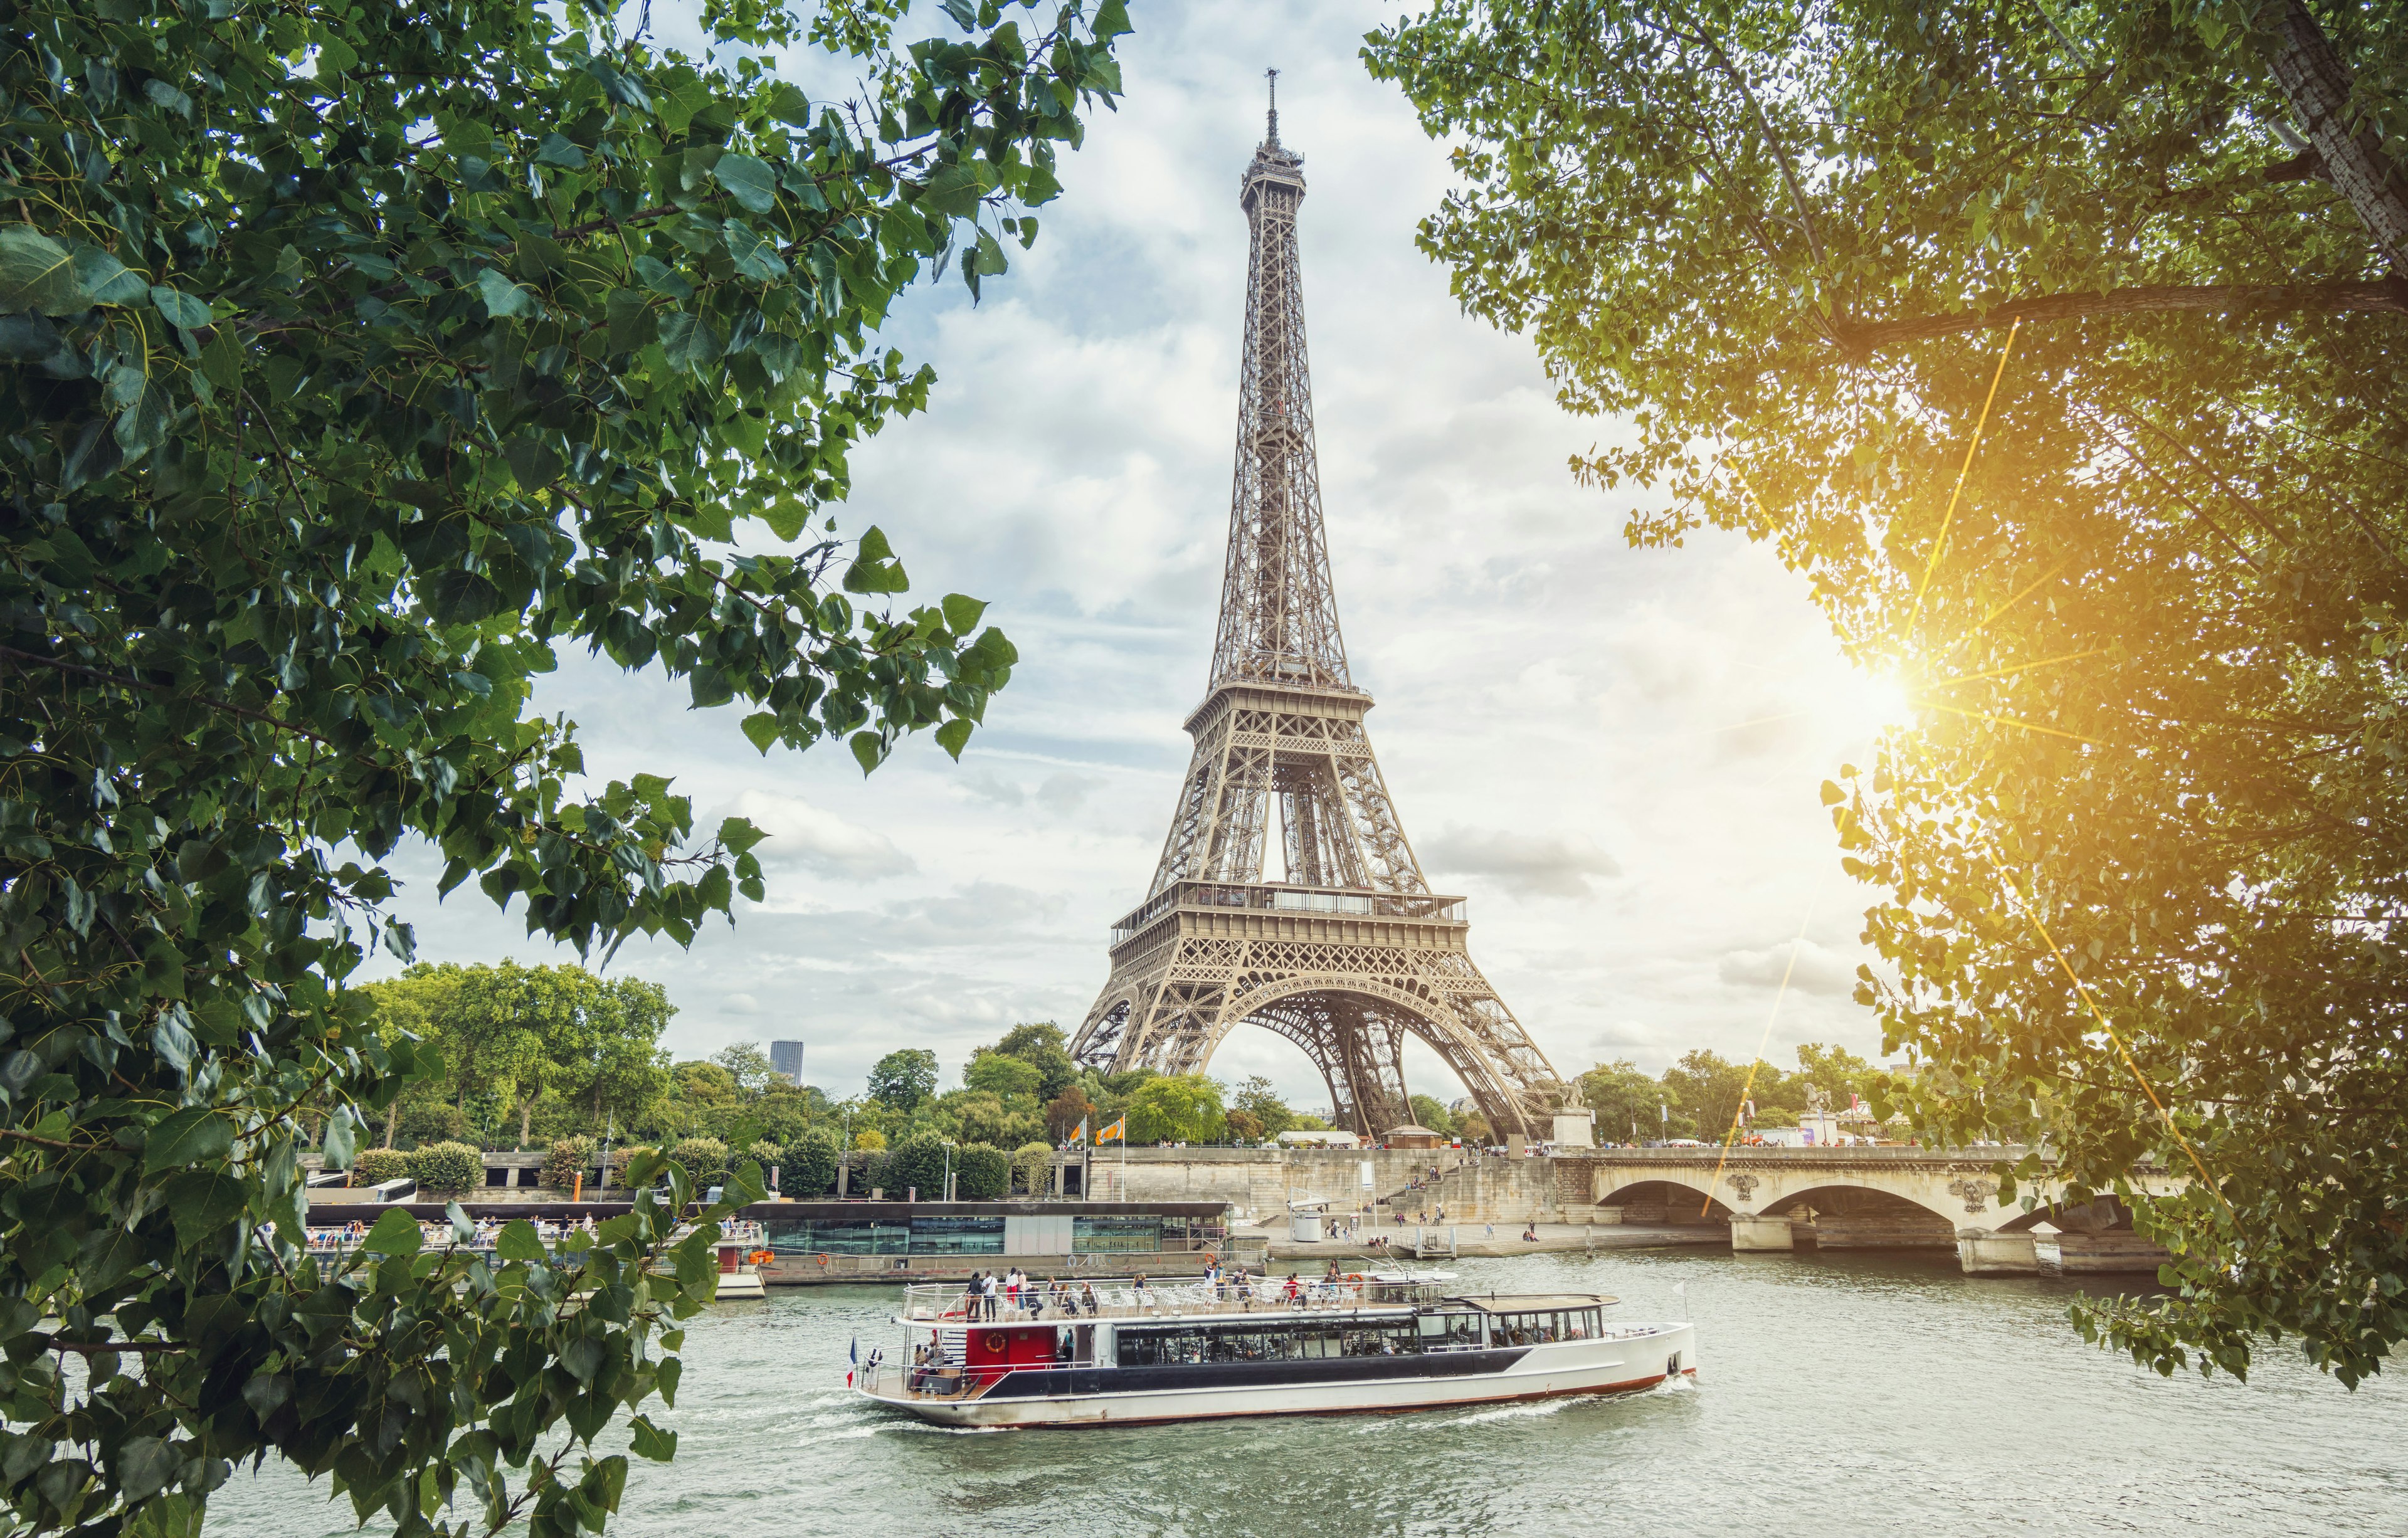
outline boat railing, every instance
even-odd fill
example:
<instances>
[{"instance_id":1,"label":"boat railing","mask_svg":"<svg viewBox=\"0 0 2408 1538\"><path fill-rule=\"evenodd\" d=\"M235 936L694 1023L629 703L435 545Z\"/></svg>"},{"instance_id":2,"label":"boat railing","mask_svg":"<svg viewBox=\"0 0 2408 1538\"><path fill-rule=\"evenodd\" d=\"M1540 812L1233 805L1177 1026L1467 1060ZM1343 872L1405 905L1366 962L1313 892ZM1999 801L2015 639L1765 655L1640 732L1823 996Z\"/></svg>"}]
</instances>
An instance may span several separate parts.
<instances>
[{"instance_id":1,"label":"boat railing","mask_svg":"<svg viewBox=\"0 0 2408 1538\"><path fill-rule=\"evenodd\" d=\"M1081 1278L1075 1282L1040 1283L974 1299L960 1283L907 1285L901 1319L914 1324L1068 1323L1090 1320L1253 1313L1269 1309L1340 1310L1439 1302L1441 1289L1436 1281L1348 1276L1335 1279L1298 1280L1293 1288L1283 1279L1151 1281L1143 1278Z\"/></svg>"}]
</instances>

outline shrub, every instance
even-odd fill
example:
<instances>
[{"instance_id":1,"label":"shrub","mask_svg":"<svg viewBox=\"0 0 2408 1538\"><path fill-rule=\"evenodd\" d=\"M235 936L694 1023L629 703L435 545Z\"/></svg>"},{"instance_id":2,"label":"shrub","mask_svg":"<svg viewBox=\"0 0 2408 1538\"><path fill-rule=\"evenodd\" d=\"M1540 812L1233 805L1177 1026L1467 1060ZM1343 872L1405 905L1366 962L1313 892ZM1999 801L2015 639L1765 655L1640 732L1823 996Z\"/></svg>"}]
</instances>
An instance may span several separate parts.
<instances>
[{"instance_id":1,"label":"shrub","mask_svg":"<svg viewBox=\"0 0 2408 1538\"><path fill-rule=\"evenodd\" d=\"M408 1155L408 1172L424 1190L457 1196L482 1187L486 1179L481 1151L463 1142L445 1140L416 1149Z\"/></svg>"},{"instance_id":2,"label":"shrub","mask_svg":"<svg viewBox=\"0 0 2408 1538\"><path fill-rule=\"evenodd\" d=\"M387 1148L371 1148L358 1153L351 1167L351 1184L356 1187L372 1187L408 1175L410 1172L409 1156L402 1151Z\"/></svg>"},{"instance_id":3,"label":"shrub","mask_svg":"<svg viewBox=\"0 0 2408 1538\"><path fill-rule=\"evenodd\" d=\"M652 1146L642 1145L631 1145L613 1149L610 1159L613 1185L624 1186L626 1182L628 1170L633 1161L638 1157L656 1151Z\"/></svg>"},{"instance_id":4,"label":"shrub","mask_svg":"<svg viewBox=\"0 0 2408 1538\"><path fill-rule=\"evenodd\" d=\"M1011 1174L1010 1161L1003 1151L988 1144L974 1143L962 1146L953 1151L953 1167L956 1178L955 1194L962 1201L996 1201L1009 1193ZM939 1196L942 1196L940 1165Z\"/></svg>"},{"instance_id":5,"label":"shrub","mask_svg":"<svg viewBox=\"0 0 2408 1538\"><path fill-rule=\"evenodd\" d=\"M765 1175L767 1168L778 1166L783 1156L783 1149L776 1143L766 1140L753 1142L744 1152L742 1158L757 1162L764 1167Z\"/></svg>"},{"instance_id":6,"label":"shrub","mask_svg":"<svg viewBox=\"0 0 2408 1538\"><path fill-rule=\"evenodd\" d=\"M891 1198L899 1198L915 1188L923 1200L939 1200L947 1163L947 1150L941 1139L932 1132L921 1132L904 1138L873 1164L873 1184L883 1188Z\"/></svg>"},{"instance_id":7,"label":"shrub","mask_svg":"<svg viewBox=\"0 0 2408 1538\"><path fill-rule=\"evenodd\" d=\"M707 1137L689 1137L676 1144L670 1150L671 1159L686 1169L699 1189L719 1181L727 1164L728 1151L726 1144L719 1139Z\"/></svg>"},{"instance_id":8,"label":"shrub","mask_svg":"<svg viewBox=\"0 0 2408 1538\"><path fill-rule=\"evenodd\" d=\"M812 1128L788 1145L781 1167L781 1192L786 1196L800 1198L816 1197L832 1189L837 1177L838 1152L837 1136L824 1130Z\"/></svg>"},{"instance_id":9,"label":"shrub","mask_svg":"<svg viewBox=\"0 0 2408 1538\"><path fill-rule=\"evenodd\" d=\"M404 1106L398 1118L397 1131L401 1140L414 1147L444 1142L466 1142L469 1132L468 1118L458 1107L446 1104L423 1102Z\"/></svg>"},{"instance_id":10,"label":"shrub","mask_svg":"<svg viewBox=\"0 0 2408 1538\"><path fill-rule=\"evenodd\" d=\"M1051 1145L1041 1142L1030 1142L1018 1148L1013 1156L1016 1183L1031 1196L1045 1195L1050 1182L1054 1149Z\"/></svg>"},{"instance_id":11,"label":"shrub","mask_svg":"<svg viewBox=\"0 0 2408 1538\"><path fill-rule=\"evenodd\" d=\"M883 1133L875 1128L866 1128L854 1135L854 1146L858 1151L882 1152L887 1148L887 1141Z\"/></svg>"},{"instance_id":12,"label":"shrub","mask_svg":"<svg viewBox=\"0 0 2408 1538\"><path fill-rule=\"evenodd\" d=\"M595 1165L596 1143L591 1136L580 1134L552 1140L541 1175L541 1184L558 1190L573 1190L578 1176L593 1170Z\"/></svg>"}]
</instances>

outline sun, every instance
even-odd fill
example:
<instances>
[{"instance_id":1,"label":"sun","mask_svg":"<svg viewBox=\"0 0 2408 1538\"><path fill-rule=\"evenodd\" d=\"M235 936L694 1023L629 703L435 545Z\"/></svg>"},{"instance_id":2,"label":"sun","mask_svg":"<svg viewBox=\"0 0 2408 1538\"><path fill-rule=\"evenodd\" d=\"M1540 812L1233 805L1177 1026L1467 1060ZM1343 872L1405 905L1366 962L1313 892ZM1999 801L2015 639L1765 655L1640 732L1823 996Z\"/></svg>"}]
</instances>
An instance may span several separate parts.
<instances>
[{"instance_id":1,"label":"sun","mask_svg":"<svg viewBox=\"0 0 2408 1538\"><path fill-rule=\"evenodd\" d=\"M1834 705L1850 728L1868 736L1877 736L1889 729L1911 726L1917 717L1913 693L1902 677L1892 672L1857 669L1850 672Z\"/></svg>"}]
</instances>

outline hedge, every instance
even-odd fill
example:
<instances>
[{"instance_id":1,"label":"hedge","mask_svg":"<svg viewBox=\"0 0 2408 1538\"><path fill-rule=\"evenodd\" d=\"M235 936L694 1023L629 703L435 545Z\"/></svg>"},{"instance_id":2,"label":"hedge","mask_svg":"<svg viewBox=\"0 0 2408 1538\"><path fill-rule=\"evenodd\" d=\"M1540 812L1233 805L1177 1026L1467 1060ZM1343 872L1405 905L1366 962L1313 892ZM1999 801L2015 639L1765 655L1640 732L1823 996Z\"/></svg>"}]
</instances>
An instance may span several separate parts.
<instances>
[{"instance_id":1,"label":"hedge","mask_svg":"<svg viewBox=\"0 0 2408 1538\"><path fill-rule=\"evenodd\" d=\"M1009 1194L1011 1175L1010 1159L1001 1149L983 1143L973 1143L955 1148L952 1166L956 1178L955 1195L961 1201L996 1201Z\"/></svg>"},{"instance_id":2,"label":"hedge","mask_svg":"<svg viewBox=\"0 0 2408 1538\"><path fill-rule=\"evenodd\" d=\"M837 1175L838 1153L837 1135L821 1129L810 1129L787 1146L780 1168L781 1194L797 1199L820 1196L833 1189Z\"/></svg>"},{"instance_id":3,"label":"hedge","mask_svg":"<svg viewBox=\"0 0 2408 1538\"><path fill-rule=\"evenodd\" d=\"M589 1135L579 1134L552 1141L540 1178L543 1185L558 1190L573 1190L579 1175L589 1175L596 1166L596 1141Z\"/></svg>"},{"instance_id":4,"label":"hedge","mask_svg":"<svg viewBox=\"0 0 2408 1538\"><path fill-rule=\"evenodd\" d=\"M445 1141L421 1147L408 1154L408 1171L423 1189L457 1196L483 1187L486 1179L481 1151L465 1143Z\"/></svg>"},{"instance_id":5,"label":"hedge","mask_svg":"<svg viewBox=\"0 0 2408 1538\"><path fill-rule=\"evenodd\" d=\"M410 1174L409 1156L402 1151L382 1147L365 1150L357 1154L351 1168L351 1182L354 1187L372 1187L407 1176Z\"/></svg>"},{"instance_id":6,"label":"hedge","mask_svg":"<svg viewBox=\"0 0 2408 1538\"><path fill-rule=\"evenodd\" d=\"M873 1164L873 1184L885 1190L889 1199L901 1200L909 1190L916 1189L923 1200L941 1200L943 1180L947 1163L947 1148L941 1138L929 1132L908 1136L888 1150Z\"/></svg>"},{"instance_id":7,"label":"hedge","mask_svg":"<svg viewBox=\"0 0 2408 1538\"><path fill-rule=\"evenodd\" d=\"M687 1170L697 1187L706 1187L718 1181L727 1164L728 1147L723 1140L707 1137L693 1137L680 1141L670 1150L670 1158Z\"/></svg>"}]
</instances>

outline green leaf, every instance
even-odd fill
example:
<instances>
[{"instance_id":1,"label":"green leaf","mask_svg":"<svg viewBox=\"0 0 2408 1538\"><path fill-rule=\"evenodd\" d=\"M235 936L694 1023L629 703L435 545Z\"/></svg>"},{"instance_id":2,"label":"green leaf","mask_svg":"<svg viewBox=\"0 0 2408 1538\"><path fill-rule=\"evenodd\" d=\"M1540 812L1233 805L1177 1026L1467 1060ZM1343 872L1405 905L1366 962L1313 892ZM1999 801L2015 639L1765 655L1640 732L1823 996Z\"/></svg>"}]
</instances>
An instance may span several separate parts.
<instances>
[{"instance_id":1,"label":"green leaf","mask_svg":"<svg viewBox=\"0 0 2408 1538\"><path fill-rule=\"evenodd\" d=\"M195 330L210 325L214 320L209 305L178 290L164 286L151 286L149 291L149 296L161 314L172 324L187 330Z\"/></svg>"},{"instance_id":2,"label":"green leaf","mask_svg":"<svg viewBox=\"0 0 2408 1538\"><path fill-rule=\"evenodd\" d=\"M850 746L865 775L874 771L886 756L886 745L879 733L871 731L863 731L852 734Z\"/></svg>"},{"instance_id":3,"label":"green leaf","mask_svg":"<svg viewBox=\"0 0 2408 1538\"><path fill-rule=\"evenodd\" d=\"M957 635L968 635L978 626L987 605L984 602L958 594L949 594L942 599L941 605L948 628Z\"/></svg>"},{"instance_id":4,"label":"green leaf","mask_svg":"<svg viewBox=\"0 0 2408 1538\"><path fill-rule=\"evenodd\" d=\"M397 1256L416 1255L422 1249L423 1237L417 1219L403 1207L388 1207L378 1219L362 1241L360 1247L371 1253Z\"/></svg>"},{"instance_id":5,"label":"green leaf","mask_svg":"<svg viewBox=\"0 0 2408 1538\"><path fill-rule=\"evenodd\" d=\"M226 1157L232 1151L233 1127L229 1118L199 1106L174 1113L150 1126L144 1146L146 1171L155 1173Z\"/></svg>"},{"instance_id":6,"label":"green leaf","mask_svg":"<svg viewBox=\"0 0 2408 1538\"><path fill-rule=\"evenodd\" d=\"M722 238L739 275L759 281L771 281L785 276L789 269L779 254L776 244L750 226L731 221L722 231Z\"/></svg>"},{"instance_id":7,"label":"green leaf","mask_svg":"<svg viewBox=\"0 0 2408 1538\"><path fill-rule=\"evenodd\" d=\"M969 719L957 718L939 726L934 733L935 739L956 762L972 733L973 724Z\"/></svg>"},{"instance_id":8,"label":"green leaf","mask_svg":"<svg viewBox=\"0 0 2408 1538\"><path fill-rule=\"evenodd\" d=\"M328 1115L322 1141L322 1167L329 1171L343 1171L351 1168L356 1146L356 1131L348 1107L337 1106Z\"/></svg>"},{"instance_id":9,"label":"green leaf","mask_svg":"<svg viewBox=\"0 0 2408 1538\"><path fill-rule=\"evenodd\" d=\"M645 1416L639 1414L633 1417L630 1424L632 1450L639 1456L652 1460L668 1462L674 1458L679 1435L674 1431L659 1429Z\"/></svg>"},{"instance_id":10,"label":"green leaf","mask_svg":"<svg viewBox=\"0 0 2408 1538\"><path fill-rule=\"evenodd\" d=\"M777 191L775 176L767 164L753 156L730 151L721 155L711 168L711 175L739 205L753 213L768 213L777 206Z\"/></svg>"},{"instance_id":11,"label":"green leaf","mask_svg":"<svg viewBox=\"0 0 2408 1538\"><path fill-rule=\"evenodd\" d=\"M423 591L428 611L441 624L474 624L499 611L503 598L498 589L482 575L455 569L437 572L425 581Z\"/></svg>"},{"instance_id":12,"label":"green leaf","mask_svg":"<svg viewBox=\"0 0 2408 1538\"><path fill-rule=\"evenodd\" d=\"M766 755L771 747L780 740L781 730L777 715L764 711L754 713L745 718L741 724L743 733L761 753Z\"/></svg>"},{"instance_id":13,"label":"green leaf","mask_svg":"<svg viewBox=\"0 0 2408 1538\"><path fill-rule=\"evenodd\" d=\"M1124 0L1104 0L1096 11L1092 26L1093 35L1100 40L1130 34L1132 30Z\"/></svg>"},{"instance_id":14,"label":"green leaf","mask_svg":"<svg viewBox=\"0 0 2408 1538\"><path fill-rule=\"evenodd\" d=\"M496 319L536 316L541 313L540 302L531 289L511 279L498 268L487 267L480 273L477 285L489 315Z\"/></svg>"},{"instance_id":15,"label":"green leaf","mask_svg":"<svg viewBox=\"0 0 2408 1538\"><path fill-rule=\"evenodd\" d=\"M955 218L969 218L977 213L985 188L974 163L962 162L938 167L920 186L919 206Z\"/></svg>"},{"instance_id":16,"label":"green leaf","mask_svg":"<svg viewBox=\"0 0 2408 1538\"><path fill-rule=\"evenodd\" d=\"M558 478L563 466L560 456L538 437L523 434L510 439L504 447L505 458L521 488L530 492L543 490Z\"/></svg>"},{"instance_id":17,"label":"green leaf","mask_svg":"<svg viewBox=\"0 0 2408 1538\"><path fill-rule=\"evenodd\" d=\"M797 499L781 498L754 507L752 515L767 525L781 543L792 543L800 538L811 514L810 506Z\"/></svg>"},{"instance_id":18,"label":"green leaf","mask_svg":"<svg viewBox=\"0 0 2408 1538\"><path fill-rule=\"evenodd\" d=\"M539 144L535 158L538 164L548 164L572 169L581 169L587 164L587 156L581 148L556 132L545 134Z\"/></svg>"},{"instance_id":19,"label":"green leaf","mask_svg":"<svg viewBox=\"0 0 2408 1538\"><path fill-rule=\"evenodd\" d=\"M138 1436L128 1439L119 1447L111 1464L121 1496L128 1502L146 1502L165 1488L183 1465L183 1457L167 1443L157 1436Z\"/></svg>"},{"instance_id":20,"label":"green leaf","mask_svg":"<svg viewBox=\"0 0 2408 1538\"><path fill-rule=\"evenodd\" d=\"M500 1260L542 1262L549 1259L549 1252L533 1223L526 1219L512 1219L504 1225L495 1236L495 1252Z\"/></svg>"},{"instance_id":21,"label":"green leaf","mask_svg":"<svg viewBox=\"0 0 2408 1538\"><path fill-rule=\"evenodd\" d=\"M90 308L92 301L76 277L70 253L61 245L25 226L0 227L0 311L30 311L49 315L64 315Z\"/></svg>"},{"instance_id":22,"label":"green leaf","mask_svg":"<svg viewBox=\"0 0 2408 1538\"><path fill-rule=\"evenodd\" d=\"M243 1211L247 1193L243 1181L230 1175L218 1172L194 1171L172 1177L165 1187L165 1205L172 1218L179 1245L188 1249L208 1241Z\"/></svg>"},{"instance_id":23,"label":"green leaf","mask_svg":"<svg viewBox=\"0 0 2408 1538\"><path fill-rule=\"evenodd\" d=\"M724 344L722 338L707 322L681 311L667 311L660 318L659 334L665 356L672 368L699 370L716 362L723 355Z\"/></svg>"},{"instance_id":24,"label":"green leaf","mask_svg":"<svg viewBox=\"0 0 2408 1538\"><path fill-rule=\"evenodd\" d=\"M148 297L150 286L144 276L130 269L108 251L96 247L81 246L75 250L72 260L79 283L92 303L117 306L138 304Z\"/></svg>"}]
</instances>

